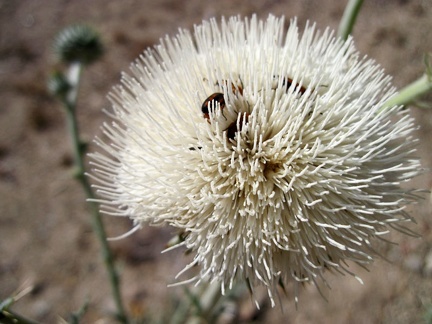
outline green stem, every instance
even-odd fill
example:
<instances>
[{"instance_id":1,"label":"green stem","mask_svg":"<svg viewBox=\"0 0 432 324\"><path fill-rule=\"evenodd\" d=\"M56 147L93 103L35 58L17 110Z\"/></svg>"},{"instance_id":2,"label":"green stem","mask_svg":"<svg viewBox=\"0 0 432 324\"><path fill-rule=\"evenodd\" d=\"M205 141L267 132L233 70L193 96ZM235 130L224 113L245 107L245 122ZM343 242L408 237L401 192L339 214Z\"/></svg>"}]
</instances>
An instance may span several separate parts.
<instances>
[{"instance_id":1,"label":"green stem","mask_svg":"<svg viewBox=\"0 0 432 324\"><path fill-rule=\"evenodd\" d=\"M197 324L205 322L216 322L212 320L211 321L212 313L222 297L220 286L220 284L216 282L217 283L206 283L194 288L192 291L186 290L187 298L184 298L171 317L169 323L172 324Z\"/></svg>"},{"instance_id":2,"label":"green stem","mask_svg":"<svg viewBox=\"0 0 432 324\"><path fill-rule=\"evenodd\" d=\"M202 323L203 319L209 319L212 311L222 297L220 285L218 282L210 284L210 283L205 286L203 291L199 299L200 307L199 317L190 317L186 322L186 324L197 324Z\"/></svg>"},{"instance_id":3,"label":"green stem","mask_svg":"<svg viewBox=\"0 0 432 324\"><path fill-rule=\"evenodd\" d=\"M7 324L39 324L39 323L24 317L9 310L2 310L0 313L0 323Z\"/></svg>"},{"instance_id":4,"label":"green stem","mask_svg":"<svg viewBox=\"0 0 432 324\"><path fill-rule=\"evenodd\" d=\"M386 101L381 109L381 111L385 109L390 107L402 105L406 105L414 101L419 97L424 94L432 90L432 82L431 77L425 74L421 77L407 86L402 89L398 94L392 97L387 101Z\"/></svg>"},{"instance_id":5,"label":"green stem","mask_svg":"<svg viewBox=\"0 0 432 324\"><path fill-rule=\"evenodd\" d=\"M111 285L113 296L117 310L117 319L122 323L128 323L128 319L125 312L120 291L120 279L115 267L113 255L109 246L105 229L99 210L99 206L96 202L92 201L95 197L88 179L85 175L84 159L85 153L85 145L80 139L78 125L75 110L77 100L78 88L82 70L82 66L79 62L71 66L69 77L72 87L72 91L65 99L64 103L66 107L67 118L67 122L72 141L73 153L77 179L79 180L87 196L90 200L90 206L92 217L92 223L93 229L101 245L102 254L103 260L107 269Z\"/></svg>"},{"instance_id":6,"label":"green stem","mask_svg":"<svg viewBox=\"0 0 432 324\"><path fill-rule=\"evenodd\" d=\"M347 40L348 36L351 34L357 17L363 2L363 0L349 0L349 1L345 9L343 16L339 25L338 34L338 36L344 40Z\"/></svg>"}]
</instances>

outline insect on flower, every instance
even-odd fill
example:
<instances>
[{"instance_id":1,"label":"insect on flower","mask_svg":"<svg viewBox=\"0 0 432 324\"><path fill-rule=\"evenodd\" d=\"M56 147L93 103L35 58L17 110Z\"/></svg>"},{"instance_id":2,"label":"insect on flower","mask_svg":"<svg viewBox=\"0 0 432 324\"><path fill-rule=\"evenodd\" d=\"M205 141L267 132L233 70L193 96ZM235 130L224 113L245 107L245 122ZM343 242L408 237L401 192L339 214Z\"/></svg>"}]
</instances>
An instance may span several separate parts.
<instances>
[{"instance_id":1,"label":"insect on flower","mask_svg":"<svg viewBox=\"0 0 432 324\"><path fill-rule=\"evenodd\" d=\"M207 98L205 100L202 105L201 109L203 114L203 117L209 121L210 123L210 117L209 115L211 106L213 101L219 103L219 109L221 110L222 116L226 119L224 115L223 114L223 109L224 109L226 105L225 100L223 93L217 92L211 95ZM243 95L243 86L236 85L233 83L231 83L232 91L235 94L239 93L237 94ZM229 81L223 80L224 85L227 86L228 82ZM217 83L215 84L219 86L219 82L215 82Z\"/></svg>"},{"instance_id":2,"label":"insect on flower","mask_svg":"<svg viewBox=\"0 0 432 324\"><path fill-rule=\"evenodd\" d=\"M249 114L245 112L246 113L241 113L239 117L232 123L231 123L225 131L227 132L227 138L230 139L234 139L236 134L237 133L241 131L244 124L244 121L246 118L246 122L245 123L247 123L249 115Z\"/></svg>"},{"instance_id":3,"label":"insect on flower","mask_svg":"<svg viewBox=\"0 0 432 324\"><path fill-rule=\"evenodd\" d=\"M293 79L288 77L283 77L282 80L282 87L286 88L286 92L292 86L294 86L295 89L298 88L299 93L302 95L306 92L307 88L297 83L294 83ZM280 77L276 75L272 77L275 79L279 78Z\"/></svg>"},{"instance_id":4,"label":"insect on flower","mask_svg":"<svg viewBox=\"0 0 432 324\"><path fill-rule=\"evenodd\" d=\"M293 81L292 79L287 77L288 78L283 78L282 85L283 86L287 88L287 90L293 85ZM299 90L298 90L302 95L306 92L306 88L305 87L298 84L294 84L295 88L299 87Z\"/></svg>"},{"instance_id":5,"label":"insect on flower","mask_svg":"<svg viewBox=\"0 0 432 324\"><path fill-rule=\"evenodd\" d=\"M232 82L231 83L232 92L235 94L238 93L241 95L243 95L243 85L241 81L240 79L240 81L241 85L237 85ZM224 85L227 86L228 82L227 80L223 80ZM217 85L219 85L218 81L216 84Z\"/></svg>"},{"instance_id":6,"label":"insect on flower","mask_svg":"<svg viewBox=\"0 0 432 324\"><path fill-rule=\"evenodd\" d=\"M223 117L227 119L223 113L223 109L225 109L226 105L224 94L219 92L216 92L209 96L203 103L201 109L204 117L210 124L210 112L213 106L214 108L218 102L219 108ZM225 130L227 133L227 139L234 139L236 133L241 131L243 123L245 117L247 118L249 114L245 113L240 115L240 117L235 119ZM233 94L243 96L243 84L237 85L231 82L231 89ZM229 84L227 80L222 80L225 87ZM216 85L220 86L219 82L216 82Z\"/></svg>"},{"instance_id":7,"label":"insect on flower","mask_svg":"<svg viewBox=\"0 0 432 324\"><path fill-rule=\"evenodd\" d=\"M219 103L219 108L221 111L223 116L223 110L225 107L225 101L223 93L214 93L208 97L203 103L201 108L203 115L204 118L209 122L210 122L210 110L213 104Z\"/></svg>"}]
</instances>

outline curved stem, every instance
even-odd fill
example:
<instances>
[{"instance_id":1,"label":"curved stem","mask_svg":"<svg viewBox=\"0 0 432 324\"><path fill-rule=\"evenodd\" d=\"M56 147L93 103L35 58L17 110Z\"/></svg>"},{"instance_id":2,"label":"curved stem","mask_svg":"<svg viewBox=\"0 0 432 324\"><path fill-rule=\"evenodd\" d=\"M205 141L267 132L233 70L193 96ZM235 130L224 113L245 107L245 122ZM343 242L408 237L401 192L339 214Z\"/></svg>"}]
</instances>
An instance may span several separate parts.
<instances>
[{"instance_id":1,"label":"curved stem","mask_svg":"<svg viewBox=\"0 0 432 324\"><path fill-rule=\"evenodd\" d=\"M79 136L79 130L75 110L76 105L79 83L82 70L82 64L76 63L70 67L69 80L72 86L72 90L64 101L67 117L67 123L69 130L71 136L76 177L81 184L86 194L87 198L91 199L95 198L93 191L87 177L85 175L84 157L85 155L85 145L81 140ZM115 268L114 259L109 246L105 229L99 210L98 204L93 201L89 201L92 217L92 223L93 229L100 243L103 260L107 269L111 285L113 296L117 310L117 319L122 323L128 323L128 319L125 312L120 291L120 281L119 276Z\"/></svg>"},{"instance_id":2,"label":"curved stem","mask_svg":"<svg viewBox=\"0 0 432 324\"><path fill-rule=\"evenodd\" d=\"M357 17L363 2L363 0L349 0L349 1L345 9L343 16L339 25L338 34L338 36L344 40L346 40L350 34L351 34Z\"/></svg>"},{"instance_id":3,"label":"curved stem","mask_svg":"<svg viewBox=\"0 0 432 324\"><path fill-rule=\"evenodd\" d=\"M402 89L399 93L392 97L387 101L385 103L381 109L381 111L385 109L390 107L402 105L406 105L414 101L419 97L424 94L432 90L432 82L431 77L426 74L421 77L407 86Z\"/></svg>"}]
</instances>

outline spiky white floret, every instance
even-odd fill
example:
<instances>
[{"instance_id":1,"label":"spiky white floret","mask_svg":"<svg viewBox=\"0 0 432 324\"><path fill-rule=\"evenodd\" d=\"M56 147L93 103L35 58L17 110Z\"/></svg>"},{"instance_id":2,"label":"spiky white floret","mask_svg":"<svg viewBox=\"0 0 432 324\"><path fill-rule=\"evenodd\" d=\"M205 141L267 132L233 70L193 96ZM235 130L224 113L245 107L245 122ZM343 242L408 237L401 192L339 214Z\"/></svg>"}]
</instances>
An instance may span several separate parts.
<instances>
[{"instance_id":1,"label":"spiky white floret","mask_svg":"<svg viewBox=\"0 0 432 324\"><path fill-rule=\"evenodd\" d=\"M284 33L284 19L271 16L264 22L254 16L250 20L233 17L218 24L215 19L196 26L193 34L183 30L174 38L166 37L155 49L146 51L132 67L132 74L123 76L122 83L110 95L114 110L112 123L102 126L107 140L96 140L105 151L93 154L94 174L105 212L133 218L135 224L172 225L184 233L184 245L195 254L191 265L199 265L200 272L192 280L208 279L220 281L224 291L239 279L247 280L252 289L261 283L267 287L272 303L277 284L313 281L320 278L325 269L348 272L344 265L347 260L363 265L371 263L375 255L372 240L411 219L403 209L416 198L400 185L420 173L419 161L414 156L413 120L396 106L381 112L382 104L395 93L389 78L375 62L360 57L351 40L344 42L335 38L331 31L320 32L308 24L301 35L294 19ZM201 108L207 97L218 92L223 93L224 104L212 100L207 106L210 115L204 118Z\"/></svg>"}]
</instances>

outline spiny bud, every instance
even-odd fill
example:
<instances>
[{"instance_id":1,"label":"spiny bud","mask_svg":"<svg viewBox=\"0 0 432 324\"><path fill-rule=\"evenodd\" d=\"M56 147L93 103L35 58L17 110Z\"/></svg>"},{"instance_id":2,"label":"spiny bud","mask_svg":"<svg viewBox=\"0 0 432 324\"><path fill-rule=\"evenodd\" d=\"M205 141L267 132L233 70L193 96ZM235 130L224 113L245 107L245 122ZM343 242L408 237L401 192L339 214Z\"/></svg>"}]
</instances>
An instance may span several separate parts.
<instances>
[{"instance_id":1,"label":"spiny bud","mask_svg":"<svg viewBox=\"0 0 432 324\"><path fill-rule=\"evenodd\" d=\"M54 49L61 61L69 63L79 62L85 64L90 64L99 58L103 52L103 47L98 34L90 27L82 25L77 25L68 27L58 34L54 41Z\"/></svg>"}]
</instances>

